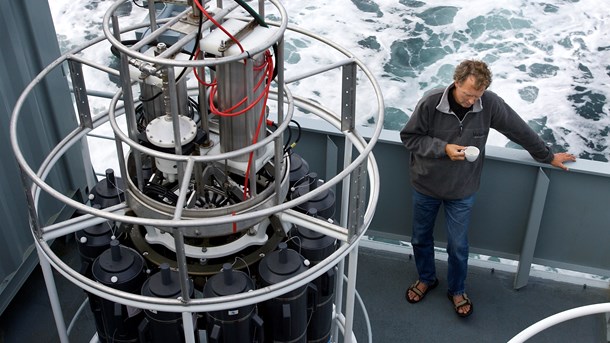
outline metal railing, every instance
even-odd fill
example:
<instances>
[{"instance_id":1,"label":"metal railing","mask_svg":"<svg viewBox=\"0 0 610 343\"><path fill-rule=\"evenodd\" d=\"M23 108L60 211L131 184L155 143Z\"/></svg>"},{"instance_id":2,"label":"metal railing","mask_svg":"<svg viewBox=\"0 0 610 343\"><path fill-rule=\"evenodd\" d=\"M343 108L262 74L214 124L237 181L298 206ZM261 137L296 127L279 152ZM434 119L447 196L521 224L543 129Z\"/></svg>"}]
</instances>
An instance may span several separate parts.
<instances>
[{"instance_id":1,"label":"metal railing","mask_svg":"<svg viewBox=\"0 0 610 343\"><path fill-rule=\"evenodd\" d=\"M519 343L524 342L548 328L566 321L589 315L604 313L610 313L610 303L599 303L601 304L596 304L579 307L567 310L548 317L534 324L522 331L507 342L509 343Z\"/></svg>"}]
</instances>

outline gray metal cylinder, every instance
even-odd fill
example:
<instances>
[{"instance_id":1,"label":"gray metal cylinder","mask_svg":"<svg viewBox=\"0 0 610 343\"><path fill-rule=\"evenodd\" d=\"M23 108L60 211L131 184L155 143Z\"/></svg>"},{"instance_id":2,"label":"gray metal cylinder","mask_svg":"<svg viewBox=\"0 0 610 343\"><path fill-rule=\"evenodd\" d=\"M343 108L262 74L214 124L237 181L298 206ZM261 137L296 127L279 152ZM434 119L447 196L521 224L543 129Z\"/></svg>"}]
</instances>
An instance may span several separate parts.
<instances>
[{"instance_id":1,"label":"gray metal cylinder","mask_svg":"<svg viewBox=\"0 0 610 343\"><path fill-rule=\"evenodd\" d=\"M248 96L247 81L247 74L251 73L255 85L265 73L264 69L256 70L255 66L261 66L264 62L264 56L260 54L249 60L246 66L242 61L218 65L217 68L217 87L218 108L225 112ZM237 150L252 145L257 126L264 103L261 99L252 109L243 114L234 116L220 116L220 143L222 152L227 152ZM249 99L241 105L230 111L236 112L245 108L252 103L261 95L265 88L265 84L261 83L253 92L253 99ZM263 121L258 136L258 141L264 137L266 125ZM235 160L244 161L248 160L248 153L242 156L238 156ZM263 148L259 148L254 154L255 159L259 157Z\"/></svg>"}]
</instances>

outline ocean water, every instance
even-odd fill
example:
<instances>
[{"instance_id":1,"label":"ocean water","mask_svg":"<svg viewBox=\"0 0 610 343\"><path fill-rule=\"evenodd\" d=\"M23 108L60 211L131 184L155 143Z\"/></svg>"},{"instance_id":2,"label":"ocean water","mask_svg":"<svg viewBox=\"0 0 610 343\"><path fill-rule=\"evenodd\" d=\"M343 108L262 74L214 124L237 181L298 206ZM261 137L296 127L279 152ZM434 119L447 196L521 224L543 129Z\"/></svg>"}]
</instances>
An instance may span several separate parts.
<instances>
[{"instance_id":1,"label":"ocean water","mask_svg":"<svg viewBox=\"0 0 610 343\"><path fill-rule=\"evenodd\" d=\"M610 72L609 8L596 0L501 1L465 0L315 0L303 1L283 0L290 22L334 41L354 53L375 75L382 89L385 102L385 129L399 131L406 122L417 101L427 90L451 83L454 66L466 58L482 59L490 65L494 78L490 89L502 96L540 135L558 151L569 151L584 159L606 161L610 159L609 140L610 122L608 105ZM65 51L103 33L101 29L102 17L112 1L70 0L49 1L61 47ZM286 36L287 78L296 70L326 61L329 57L309 40ZM337 103L336 84L318 82L314 85L304 82L290 86L294 93ZM358 93L358 121L365 126L373 122L371 100L366 91ZM110 65L114 62L107 45L101 45L85 53L85 57ZM128 2L124 12L128 21L137 22L145 19L147 11ZM495 131L488 140L489 145L517 147ZM100 77L95 87L99 90L112 90L117 88L111 79ZM107 106L107 101L100 100L93 106L100 110Z\"/></svg>"}]
</instances>

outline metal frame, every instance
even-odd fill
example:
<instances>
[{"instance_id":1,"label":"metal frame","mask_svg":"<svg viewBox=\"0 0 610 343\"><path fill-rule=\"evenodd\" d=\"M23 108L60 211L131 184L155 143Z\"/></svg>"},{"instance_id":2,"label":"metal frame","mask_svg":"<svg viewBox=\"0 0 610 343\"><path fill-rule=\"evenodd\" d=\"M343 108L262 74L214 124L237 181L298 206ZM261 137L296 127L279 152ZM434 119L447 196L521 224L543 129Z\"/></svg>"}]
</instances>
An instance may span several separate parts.
<instances>
[{"instance_id":1,"label":"metal frame","mask_svg":"<svg viewBox=\"0 0 610 343\"><path fill-rule=\"evenodd\" d=\"M54 148L35 173L21 152L17 128L25 99L47 74L67 61L78 70L83 64L114 75L118 74L115 70L75 56L80 51L103 40L103 37L63 55L48 66L28 85L15 105L10 125L11 143L16 158L21 168L31 211L30 216L36 244L61 342L69 342L52 272L53 268L70 281L86 291L111 301L138 308L170 312L182 312L185 320L194 312L205 312L251 305L286 293L304 285L338 264L343 276L343 259L349 255L350 262L347 277L347 300L345 317L341 312L343 282L338 290L334 325L343 329L345 342L353 342L352 325L353 321L357 262L357 245L371 222L374 214L379 192L379 173L372 150L381 132L384 113L383 101L380 89L373 76L364 65L345 49L314 34L299 29L289 28L293 32L301 33L324 43L347 56L355 73L356 67L367 77L375 92L377 103L377 123L374 135L368 142L354 130L343 131L351 155L346 157L343 170L314 191L295 199L266 208L240 214L183 220L181 207L177 206L173 219L157 219L132 217L124 214L125 205L121 204L107 209L94 209L65 196L47 183L46 178L49 172L69 148L81 143L87 133L108 120L116 133L118 155L123 157L122 144L126 143L133 149L158 157L184 163L184 174L189 176L195 163L228 158L249 152L273 141L277 142L279 134L288 127L294 106L306 109L340 130L343 117L309 100L293 98L289 90L282 85L274 97L280 101L279 107L283 109L285 95L288 111L275 133L249 147L215 156L180 156L154 151L139 145L121 131L115 121L117 104L122 95L119 91L114 97L108 113L74 129ZM100 284L83 276L65 263L51 250L48 241L54 238L69 234L88 226L108 220L131 224L173 228L177 245L183 244L180 228L186 227L218 225L264 217L276 215L282 220L298 224L341 240L343 244L328 258L301 274L283 282L247 293L209 299L164 299L147 297L116 290ZM340 225L325 222L323 226L318 219L298 214L290 209L333 187L342 180L344 194ZM350 234L346 228L349 206L350 183L345 181L356 170L361 170L365 165L369 178L369 195L365 212L358 216L360 229ZM41 192L45 192L68 207L86 214L78 218L67 220L50 225L42 225L36 221L38 201ZM277 39L281 42L288 26L285 12L278 0L269 0L282 14L282 22L271 24L280 27ZM110 13L123 2L118 1L104 18L103 28L112 44L117 43L109 28ZM198 67L209 65L209 60L181 61L170 60L172 65ZM164 65L163 57L151 60L150 56L124 51L119 47L122 53ZM185 326L185 336L188 342L194 342L192 327ZM184 263L179 263L182 283L187 277ZM246 58L246 52L226 59L230 61ZM128 118L133 105L128 99L126 109ZM184 201L185 183L181 184L180 199ZM351 156L352 146L360 154L353 160ZM355 76L348 85L355 90L356 82ZM113 20L114 29L118 32L117 20ZM123 30L126 32L142 26L135 26ZM121 70L125 73L125 57ZM87 116L81 114L84 123ZM318 72L303 77L315 76Z\"/></svg>"}]
</instances>

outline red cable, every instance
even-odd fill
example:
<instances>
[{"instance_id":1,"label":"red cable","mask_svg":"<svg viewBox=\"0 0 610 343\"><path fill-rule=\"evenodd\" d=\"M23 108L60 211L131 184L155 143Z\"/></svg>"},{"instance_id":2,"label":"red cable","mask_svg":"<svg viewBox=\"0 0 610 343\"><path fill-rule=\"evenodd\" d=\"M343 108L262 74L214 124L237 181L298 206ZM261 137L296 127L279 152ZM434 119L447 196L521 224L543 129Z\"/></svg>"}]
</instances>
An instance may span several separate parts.
<instances>
[{"instance_id":1,"label":"red cable","mask_svg":"<svg viewBox=\"0 0 610 343\"><path fill-rule=\"evenodd\" d=\"M216 92L217 87L217 83L207 84L201 80L197 74L196 69L194 72L198 81L205 85L211 86L210 95L210 108L214 114L228 116L236 116L244 113L252 108L264 97L263 105L255 133L254 132L253 143L251 144L256 144L263 121L266 110L266 103L268 98L273 72L273 64L270 53L268 51L265 53L266 63L263 63L259 66L255 66L253 70L261 70L267 67L267 83L265 89L257 99L244 109L234 113L224 113L218 110L214 105L213 96ZM201 12L233 41L237 44L243 54L244 49L239 41L225 29L204 9L199 0L195 0L194 2ZM245 201L248 193L248 182L254 150L249 155L248 163L245 175L244 188L244 199ZM233 106L228 110L233 110L247 100L245 96L238 104ZM265 78L263 73L263 75L253 90L257 90L260 86ZM197 53L199 53L199 48Z\"/></svg>"},{"instance_id":2,"label":"red cable","mask_svg":"<svg viewBox=\"0 0 610 343\"><path fill-rule=\"evenodd\" d=\"M266 110L266 104L268 97L271 81L273 74L273 63L270 55L267 51L266 56L268 68L267 68L268 80L266 88L263 93L265 97L263 105L257 126L256 131L255 131L252 144L256 144L258 137L263 121ZM251 151L249 155L248 163L245 175L244 188L244 202L246 199L246 195L251 193L248 188L248 183L251 165L254 151Z\"/></svg>"},{"instance_id":3,"label":"red cable","mask_svg":"<svg viewBox=\"0 0 610 343\"><path fill-rule=\"evenodd\" d=\"M237 44L243 54L244 50L242 46L238 40L232 35L219 23L212 17L209 14L203 7L200 3L199 0L195 0L194 2L201 12L216 26L221 30L233 41Z\"/></svg>"},{"instance_id":4,"label":"red cable","mask_svg":"<svg viewBox=\"0 0 610 343\"><path fill-rule=\"evenodd\" d=\"M270 87L270 81L266 87L265 91L264 91L250 104L245 108L239 111L235 112L231 112L236 108L243 104L248 99L245 96L241 101L229 108L222 111L217 108L214 104L213 100L216 94L217 86L212 87L210 91L209 101L210 105L210 110L215 114L220 116L231 117L240 115L246 112L251 109L260 102L266 92L268 92ZM267 67L267 72L269 75L269 70L273 70L272 64L272 60L269 52L267 51L265 54L266 58L266 62L260 65ZM266 74L263 74L254 89L256 91L260 86L265 79Z\"/></svg>"},{"instance_id":5,"label":"red cable","mask_svg":"<svg viewBox=\"0 0 610 343\"><path fill-rule=\"evenodd\" d=\"M214 104L213 98L216 93L216 81L212 82L212 84L208 84L201 79L197 73L196 68L194 68L194 73L196 78L201 84L212 87L210 94L210 110L215 114L222 116L236 116L245 113L257 104L262 98L262 93L251 105L240 111L233 113L229 112L243 104L247 99L247 97L223 112L217 109ZM193 1L201 12L233 41L238 45L242 53L245 51L240 42L232 35L206 11L198 0ZM267 62L263 63L259 66L255 66L253 70L261 70L270 63L273 61L267 58ZM258 90L264 79L264 74L253 89ZM198 57L200 50L198 49L195 58Z\"/></svg>"},{"instance_id":6,"label":"red cable","mask_svg":"<svg viewBox=\"0 0 610 343\"><path fill-rule=\"evenodd\" d=\"M193 67L193 71L196 78L200 84L211 87L216 86L216 81L214 81L211 83L207 83L199 77L197 70L197 67ZM194 59L197 59L198 55L202 51L198 48L195 55L194 54Z\"/></svg>"}]
</instances>

